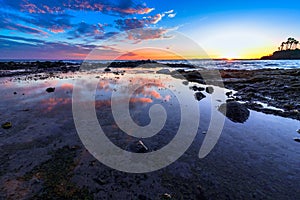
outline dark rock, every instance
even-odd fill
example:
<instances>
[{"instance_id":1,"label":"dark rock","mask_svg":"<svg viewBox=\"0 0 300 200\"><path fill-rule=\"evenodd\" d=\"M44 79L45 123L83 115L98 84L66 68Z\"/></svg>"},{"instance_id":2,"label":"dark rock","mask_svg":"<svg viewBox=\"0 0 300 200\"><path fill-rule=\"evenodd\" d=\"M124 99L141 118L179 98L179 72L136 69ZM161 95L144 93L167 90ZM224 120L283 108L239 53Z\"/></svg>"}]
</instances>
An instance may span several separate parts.
<instances>
[{"instance_id":1,"label":"dark rock","mask_svg":"<svg viewBox=\"0 0 300 200\"><path fill-rule=\"evenodd\" d=\"M226 102L230 102L235 101L237 100L230 98L231 99L227 99Z\"/></svg>"},{"instance_id":2,"label":"dark rock","mask_svg":"<svg viewBox=\"0 0 300 200\"><path fill-rule=\"evenodd\" d=\"M50 87L45 90L49 93L51 93L55 91L55 88L52 88Z\"/></svg>"},{"instance_id":3,"label":"dark rock","mask_svg":"<svg viewBox=\"0 0 300 200\"><path fill-rule=\"evenodd\" d=\"M293 105L289 104L285 104L284 103L283 108L287 110L291 110L295 107Z\"/></svg>"},{"instance_id":4,"label":"dark rock","mask_svg":"<svg viewBox=\"0 0 300 200\"><path fill-rule=\"evenodd\" d=\"M208 87L206 87L206 91L208 94L212 94L214 92L214 88L210 86Z\"/></svg>"},{"instance_id":5,"label":"dark rock","mask_svg":"<svg viewBox=\"0 0 300 200\"><path fill-rule=\"evenodd\" d=\"M263 105L256 103L252 102L248 102L244 104L248 107L247 108L254 110L259 111L261 111L263 108L264 110Z\"/></svg>"},{"instance_id":6,"label":"dark rock","mask_svg":"<svg viewBox=\"0 0 300 200\"><path fill-rule=\"evenodd\" d=\"M104 71L106 72L110 72L112 70L109 68L105 68Z\"/></svg>"},{"instance_id":7,"label":"dark rock","mask_svg":"<svg viewBox=\"0 0 300 200\"><path fill-rule=\"evenodd\" d=\"M175 70L179 73L184 73L186 71L183 69L182 69Z\"/></svg>"},{"instance_id":8,"label":"dark rock","mask_svg":"<svg viewBox=\"0 0 300 200\"><path fill-rule=\"evenodd\" d=\"M172 196L170 194L166 193L162 195L161 196L163 200L172 199Z\"/></svg>"},{"instance_id":9,"label":"dark rock","mask_svg":"<svg viewBox=\"0 0 300 200\"><path fill-rule=\"evenodd\" d=\"M193 86L189 88L192 90L195 91L204 91L205 89L201 87Z\"/></svg>"},{"instance_id":10,"label":"dark rock","mask_svg":"<svg viewBox=\"0 0 300 200\"><path fill-rule=\"evenodd\" d=\"M188 85L190 83L187 81L183 81L182 84L184 85Z\"/></svg>"},{"instance_id":11,"label":"dark rock","mask_svg":"<svg viewBox=\"0 0 300 200\"><path fill-rule=\"evenodd\" d=\"M238 123L243 123L249 118L250 112L247 108L246 105L239 103L235 101L231 101L220 105L219 109L218 110L232 121Z\"/></svg>"},{"instance_id":12,"label":"dark rock","mask_svg":"<svg viewBox=\"0 0 300 200\"><path fill-rule=\"evenodd\" d=\"M12 93L15 95L18 93L16 92Z\"/></svg>"},{"instance_id":13,"label":"dark rock","mask_svg":"<svg viewBox=\"0 0 300 200\"><path fill-rule=\"evenodd\" d=\"M200 81L200 80L204 80L203 79L200 73L196 72L192 72L194 71L190 72L187 72L181 75L184 75L185 78L190 81L193 81L203 83L201 82Z\"/></svg>"},{"instance_id":14,"label":"dark rock","mask_svg":"<svg viewBox=\"0 0 300 200\"><path fill-rule=\"evenodd\" d=\"M221 70L220 74L230 74L231 78L224 80L224 84L227 89L238 91L234 95L236 100L247 102L256 102L258 101L283 110L285 110L281 112L273 109L269 110L264 109L257 106L250 105L246 106L257 111L280 116L287 117L295 119L300 120L300 108L299 104L300 96L298 95L300 90L299 84L300 78L300 69L261 69L259 70ZM226 94L228 97L233 98L233 94L227 93ZM239 97L238 99L235 97Z\"/></svg>"},{"instance_id":15,"label":"dark rock","mask_svg":"<svg viewBox=\"0 0 300 200\"><path fill-rule=\"evenodd\" d=\"M300 135L300 129L299 129L297 131Z\"/></svg>"},{"instance_id":16,"label":"dark rock","mask_svg":"<svg viewBox=\"0 0 300 200\"><path fill-rule=\"evenodd\" d=\"M140 140L138 141L133 143L129 145L129 150L135 153L145 153L149 151L149 148Z\"/></svg>"},{"instance_id":17,"label":"dark rock","mask_svg":"<svg viewBox=\"0 0 300 200\"><path fill-rule=\"evenodd\" d=\"M163 69L159 70L155 73L160 74L167 74L167 75L171 73L169 69Z\"/></svg>"},{"instance_id":18,"label":"dark rock","mask_svg":"<svg viewBox=\"0 0 300 200\"><path fill-rule=\"evenodd\" d=\"M300 142L300 138L294 138L294 141L299 142Z\"/></svg>"},{"instance_id":19,"label":"dark rock","mask_svg":"<svg viewBox=\"0 0 300 200\"><path fill-rule=\"evenodd\" d=\"M229 97L234 93L231 91L229 92L227 92L225 93L227 97Z\"/></svg>"},{"instance_id":20,"label":"dark rock","mask_svg":"<svg viewBox=\"0 0 300 200\"><path fill-rule=\"evenodd\" d=\"M196 94L194 95L196 100L199 101L206 97L202 92L196 92L198 93L194 93Z\"/></svg>"},{"instance_id":21,"label":"dark rock","mask_svg":"<svg viewBox=\"0 0 300 200\"><path fill-rule=\"evenodd\" d=\"M10 129L12 127L12 123L10 122L6 122L0 126L4 129Z\"/></svg>"}]
</instances>

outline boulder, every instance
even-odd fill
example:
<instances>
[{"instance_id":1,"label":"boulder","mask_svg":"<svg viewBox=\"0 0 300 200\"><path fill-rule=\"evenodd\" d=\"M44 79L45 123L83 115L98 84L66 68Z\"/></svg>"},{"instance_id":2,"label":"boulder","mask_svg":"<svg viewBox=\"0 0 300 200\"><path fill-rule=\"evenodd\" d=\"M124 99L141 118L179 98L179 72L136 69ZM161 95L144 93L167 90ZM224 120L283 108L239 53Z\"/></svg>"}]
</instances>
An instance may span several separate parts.
<instances>
[{"instance_id":1,"label":"boulder","mask_svg":"<svg viewBox=\"0 0 300 200\"><path fill-rule=\"evenodd\" d=\"M202 92L196 92L198 93L194 93L196 94L194 95L196 100L199 101L206 97Z\"/></svg>"},{"instance_id":2,"label":"boulder","mask_svg":"<svg viewBox=\"0 0 300 200\"><path fill-rule=\"evenodd\" d=\"M4 129L8 129L12 127L12 123L10 122L6 122L0 126Z\"/></svg>"},{"instance_id":3,"label":"boulder","mask_svg":"<svg viewBox=\"0 0 300 200\"><path fill-rule=\"evenodd\" d=\"M294 141L299 142L300 142L300 138L294 138Z\"/></svg>"},{"instance_id":4,"label":"boulder","mask_svg":"<svg viewBox=\"0 0 300 200\"><path fill-rule=\"evenodd\" d=\"M201 87L198 87L195 85L189 88L194 91L204 91L205 89Z\"/></svg>"},{"instance_id":5,"label":"boulder","mask_svg":"<svg viewBox=\"0 0 300 200\"><path fill-rule=\"evenodd\" d=\"M53 87L54 88L50 87L45 90L49 93L51 93L55 91L55 88Z\"/></svg>"},{"instance_id":6,"label":"boulder","mask_svg":"<svg viewBox=\"0 0 300 200\"><path fill-rule=\"evenodd\" d=\"M218 109L219 111L232 121L238 123L243 123L249 118L250 112L247 108L246 105L239 103L235 101L231 101L226 103L221 104L219 108Z\"/></svg>"},{"instance_id":7,"label":"boulder","mask_svg":"<svg viewBox=\"0 0 300 200\"><path fill-rule=\"evenodd\" d=\"M212 94L214 92L214 88L210 86L208 86L207 88L206 86L206 91L208 94Z\"/></svg>"}]
</instances>

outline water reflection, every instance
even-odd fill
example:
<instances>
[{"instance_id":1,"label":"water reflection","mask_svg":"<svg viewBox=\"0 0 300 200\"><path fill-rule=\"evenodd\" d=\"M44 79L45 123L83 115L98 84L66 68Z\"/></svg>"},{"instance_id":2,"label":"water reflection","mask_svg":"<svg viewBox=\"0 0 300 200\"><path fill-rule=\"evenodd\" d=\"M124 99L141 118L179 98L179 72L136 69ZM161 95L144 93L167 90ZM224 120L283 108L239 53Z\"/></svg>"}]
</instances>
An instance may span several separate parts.
<instances>
[{"instance_id":1,"label":"water reflection","mask_svg":"<svg viewBox=\"0 0 300 200\"><path fill-rule=\"evenodd\" d=\"M61 106L70 105L71 103L71 98L48 98L50 99L45 99L41 101L41 106L45 108L43 111L44 112L50 112L59 106Z\"/></svg>"},{"instance_id":2,"label":"water reflection","mask_svg":"<svg viewBox=\"0 0 300 200\"><path fill-rule=\"evenodd\" d=\"M112 73L101 77L90 74L82 74L78 77L83 82L81 91L82 93L89 92L93 81L98 81L97 88L94 101L96 109L98 109L111 106L110 97L111 99L112 92L117 92L121 94L120 98L120 102L123 101L122 97L122 92L125 96L126 89L139 86L130 99L130 104L151 104L158 101L165 102L169 102L172 98L172 94L166 92L167 86L171 87L171 82L169 77L165 77L160 80L156 75L152 77L146 76L142 74L136 75L132 74L128 74L119 79L115 79L115 75ZM39 104L45 113L50 112L59 107L70 105L72 100L72 91L74 87L73 79L68 79L64 80L49 80L46 82L38 83L31 87L27 87L22 91L26 91L30 92L33 98L26 101L36 100L40 100ZM55 92L52 94L46 94L43 90L50 85L56 88ZM87 103L91 99L81 99L83 104ZM129 85L125 83L129 81ZM119 87L121 85L124 87Z\"/></svg>"}]
</instances>

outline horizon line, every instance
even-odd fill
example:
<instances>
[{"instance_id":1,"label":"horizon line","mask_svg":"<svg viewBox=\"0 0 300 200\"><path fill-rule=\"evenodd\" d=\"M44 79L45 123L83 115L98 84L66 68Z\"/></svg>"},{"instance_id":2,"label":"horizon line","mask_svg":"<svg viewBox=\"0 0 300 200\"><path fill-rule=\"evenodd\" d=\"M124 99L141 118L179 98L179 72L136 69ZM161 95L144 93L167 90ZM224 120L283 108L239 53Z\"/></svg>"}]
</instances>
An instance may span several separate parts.
<instances>
[{"instance_id":1,"label":"horizon line","mask_svg":"<svg viewBox=\"0 0 300 200\"><path fill-rule=\"evenodd\" d=\"M180 61L189 60L187 61L196 60L226 60L230 61L235 60L263 60L260 58L195 58L191 59L113 59L115 60L107 59L89 59L86 61L143 61L147 60L156 61ZM65 61L70 60L79 61L83 61L87 59L78 59L74 58L68 59L56 59L38 58L0 58L0 61L14 61L12 60L21 61Z\"/></svg>"}]
</instances>

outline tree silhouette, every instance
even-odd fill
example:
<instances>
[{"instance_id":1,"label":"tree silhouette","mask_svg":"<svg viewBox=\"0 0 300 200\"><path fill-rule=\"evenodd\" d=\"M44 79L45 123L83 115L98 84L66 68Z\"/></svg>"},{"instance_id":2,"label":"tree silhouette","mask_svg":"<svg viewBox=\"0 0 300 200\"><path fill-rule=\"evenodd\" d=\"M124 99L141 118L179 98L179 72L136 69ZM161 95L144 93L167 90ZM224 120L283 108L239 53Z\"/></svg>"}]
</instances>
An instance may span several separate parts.
<instances>
[{"instance_id":1,"label":"tree silhouette","mask_svg":"<svg viewBox=\"0 0 300 200\"><path fill-rule=\"evenodd\" d=\"M278 46L278 50L280 51L287 50L296 50L299 43L300 42L295 39L296 38L289 37L291 38L288 38L286 42L282 42L280 46L279 48Z\"/></svg>"},{"instance_id":2,"label":"tree silhouette","mask_svg":"<svg viewBox=\"0 0 300 200\"><path fill-rule=\"evenodd\" d=\"M288 38L287 42L285 43L287 43L287 47L286 50L290 50L293 43L293 38Z\"/></svg>"},{"instance_id":3,"label":"tree silhouette","mask_svg":"<svg viewBox=\"0 0 300 200\"><path fill-rule=\"evenodd\" d=\"M283 41L280 47L280 51L282 51L285 45L285 41L284 43Z\"/></svg>"},{"instance_id":4,"label":"tree silhouette","mask_svg":"<svg viewBox=\"0 0 300 200\"><path fill-rule=\"evenodd\" d=\"M294 49L297 49L297 47L299 43L299 41L295 40L294 43L295 46Z\"/></svg>"},{"instance_id":5,"label":"tree silhouette","mask_svg":"<svg viewBox=\"0 0 300 200\"><path fill-rule=\"evenodd\" d=\"M295 43L296 42L298 41L294 38L289 38L289 42L290 46L289 45L289 50L293 49L293 47Z\"/></svg>"}]
</instances>

